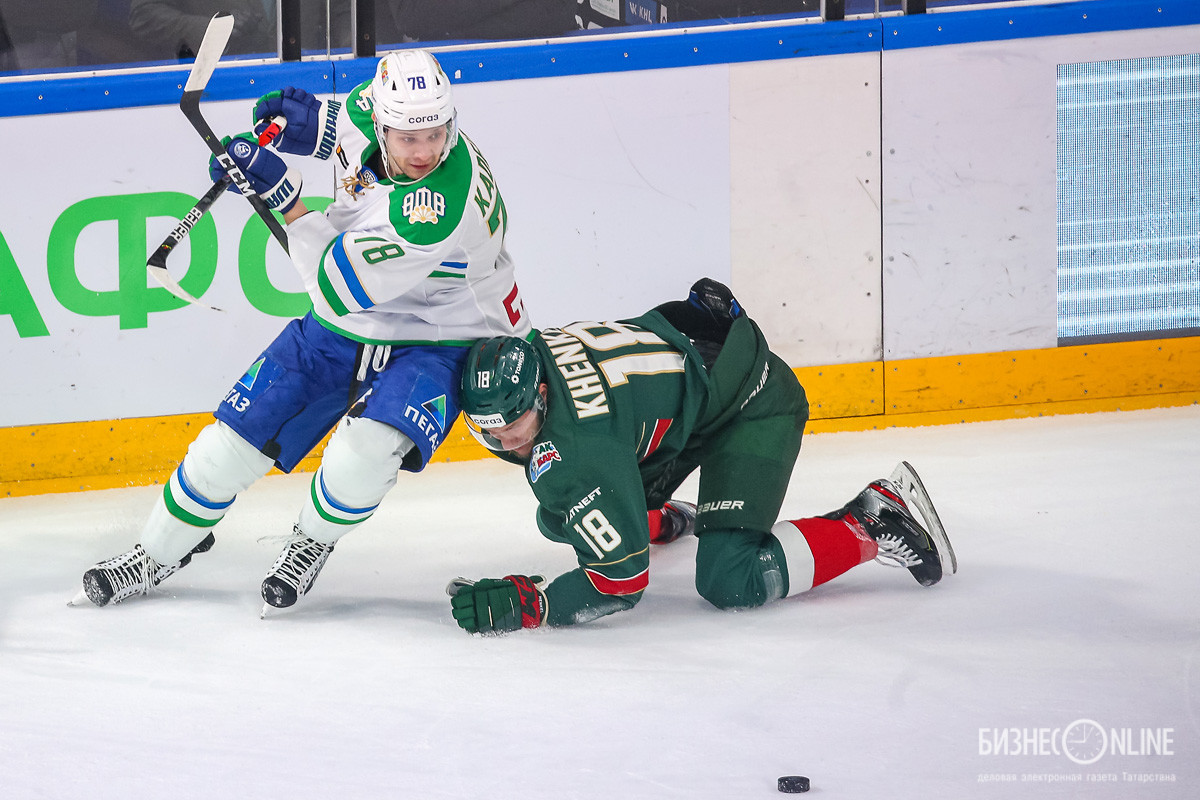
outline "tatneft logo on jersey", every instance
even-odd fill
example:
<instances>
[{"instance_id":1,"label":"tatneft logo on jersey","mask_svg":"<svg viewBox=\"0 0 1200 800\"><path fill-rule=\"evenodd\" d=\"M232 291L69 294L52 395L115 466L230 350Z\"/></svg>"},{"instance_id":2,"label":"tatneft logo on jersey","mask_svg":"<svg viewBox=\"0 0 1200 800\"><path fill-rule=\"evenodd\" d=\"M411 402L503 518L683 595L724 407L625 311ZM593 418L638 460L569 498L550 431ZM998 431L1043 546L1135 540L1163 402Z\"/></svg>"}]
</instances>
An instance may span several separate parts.
<instances>
[{"instance_id":1,"label":"tatneft logo on jersey","mask_svg":"<svg viewBox=\"0 0 1200 800\"><path fill-rule=\"evenodd\" d=\"M601 493L600 487L596 487L571 507L566 515L566 523L570 524L571 520L580 512L586 509Z\"/></svg>"},{"instance_id":2,"label":"tatneft logo on jersey","mask_svg":"<svg viewBox=\"0 0 1200 800\"><path fill-rule=\"evenodd\" d=\"M410 224L421 223L432 223L436 224L446 211L446 203L445 198L441 193L432 191L427 187L422 187L405 195L402 201L402 213L406 215Z\"/></svg>"},{"instance_id":3,"label":"tatneft logo on jersey","mask_svg":"<svg viewBox=\"0 0 1200 800\"><path fill-rule=\"evenodd\" d=\"M532 451L529 466L530 482L535 483L552 466L553 462L563 460L552 442L542 442L535 445Z\"/></svg>"}]
</instances>

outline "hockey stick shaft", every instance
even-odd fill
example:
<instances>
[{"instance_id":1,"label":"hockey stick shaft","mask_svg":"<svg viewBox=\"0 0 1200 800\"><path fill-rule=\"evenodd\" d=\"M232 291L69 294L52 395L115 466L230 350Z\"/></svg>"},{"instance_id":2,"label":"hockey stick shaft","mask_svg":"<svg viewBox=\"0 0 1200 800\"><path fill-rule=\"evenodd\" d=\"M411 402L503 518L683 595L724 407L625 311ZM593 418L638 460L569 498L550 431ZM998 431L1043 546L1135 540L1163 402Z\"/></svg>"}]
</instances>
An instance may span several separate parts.
<instances>
[{"instance_id":1,"label":"hockey stick shaft","mask_svg":"<svg viewBox=\"0 0 1200 800\"><path fill-rule=\"evenodd\" d=\"M147 262L147 271L166 289L173 295L189 303L205 306L218 311L222 309L207 304L185 290L170 274L166 266L166 260L177 244L184 239L232 182L232 177L225 175L215 182L205 194L179 222L159 247L151 255Z\"/></svg>"},{"instance_id":2,"label":"hockey stick shaft","mask_svg":"<svg viewBox=\"0 0 1200 800\"><path fill-rule=\"evenodd\" d=\"M152 266L165 268L166 259L177 244L183 240L191 230L208 211L214 203L225 191L232 181L231 176L225 175L213 184L205 194L179 222L163 242L154 252L147 261L148 266Z\"/></svg>"},{"instance_id":3,"label":"hockey stick shaft","mask_svg":"<svg viewBox=\"0 0 1200 800\"><path fill-rule=\"evenodd\" d=\"M254 209L284 250L288 251L287 233L261 197L254 192L244 174L228 154L200 111L199 105L201 97L225 49L233 28L233 16L219 13L213 16L198 49L195 61L184 88L180 103L180 109L208 146L213 155Z\"/></svg>"}]
</instances>

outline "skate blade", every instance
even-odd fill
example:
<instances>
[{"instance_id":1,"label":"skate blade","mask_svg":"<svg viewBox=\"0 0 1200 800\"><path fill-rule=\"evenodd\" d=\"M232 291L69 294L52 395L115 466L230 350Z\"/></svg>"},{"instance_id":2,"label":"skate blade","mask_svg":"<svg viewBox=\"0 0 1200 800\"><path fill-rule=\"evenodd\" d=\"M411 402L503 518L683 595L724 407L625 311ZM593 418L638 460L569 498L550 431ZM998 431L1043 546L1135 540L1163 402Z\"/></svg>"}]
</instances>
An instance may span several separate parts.
<instances>
[{"instance_id":1,"label":"skate blade","mask_svg":"<svg viewBox=\"0 0 1200 800\"><path fill-rule=\"evenodd\" d=\"M948 566L948 574L955 574L957 570L957 559L944 527L920 478L913 467L907 461L901 461L891 475L890 481L900 488L904 500L916 507L938 551L944 570Z\"/></svg>"},{"instance_id":2,"label":"skate blade","mask_svg":"<svg viewBox=\"0 0 1200 800\"><path fill-rule=\"evenodd\" d=\"M281 607L277 607L265 602L264 601L260 614L260 620L280 617L289 614L295 606Z\"/></svg>"}]
</instances>

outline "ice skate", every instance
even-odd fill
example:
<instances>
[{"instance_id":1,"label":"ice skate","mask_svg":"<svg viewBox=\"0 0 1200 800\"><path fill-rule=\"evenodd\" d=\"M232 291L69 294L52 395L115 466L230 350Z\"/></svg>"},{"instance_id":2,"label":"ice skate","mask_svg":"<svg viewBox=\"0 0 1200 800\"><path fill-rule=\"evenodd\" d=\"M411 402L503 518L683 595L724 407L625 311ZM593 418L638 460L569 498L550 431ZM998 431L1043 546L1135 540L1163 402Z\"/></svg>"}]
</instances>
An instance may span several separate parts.
<instances>
[{"instance_id":1,"label":"ice skate","mask_svg":"<svg viewBox=\"0 0 1200 800\"><path fill-rule=\"evenodd\" d=\"M922 586L932 586L941 580L945 567L950 575L956 571L956 561L948 540L929 499L915 472L906 462L901 462L891 478L874 481L843 509L831 516L840 517L848 515L857 520L878 545L878 554L875 560L885 565L906 568ZM922 520L913 515L906 498L918 507Z\"/></svg>"},{"instance_id":2,"label":"ice skate","mask_svg":"<svg viewBox=\"0 0 1200 800\"><path fill-rule=\"evenodd\" d=\"M663 506L659 531L651 537L651 543L656 544L666 544L684 536L695 534L695 524L697 513L697 505L673 499L666 502Z\"/></svg>"},{"instance_id":3,"label":"ice skate","mask_svg":"<svg viewBox=\"0 0 1200 800\"><path fill-rule=\"evenodd\" d=\"M177 564L162 565L149 556L139 543L130 551L101 562L83 575L83 594L95 605L101 607L122 601L132 596L148 594L150 590L190 562L193 554L207 552L215 542L214 534L211 532ZM78 604L78 596L70 604Z\"/></svg>"},{"instance_id":4,"label":"ice skate","mask_svg":"<svg viewBox=\"0 0 1200 800\"><path fill-rule=\"evenodd\" d=\"M943 525L919 476L911 465L905 461L901 461L894 470L890 478L891 483L897 488L911 512L915 508L920 517L918 521L925 528L935 545L944 569L948 566L948 574L955 574L957 570L956 556Z\"/></svg>"},{"instance_id":5,"label":"ice skate","mask_svg":"<svg viewBox=\"0 0 1200 800\"><path fill-rule=\"evenodd\" d=\"M266 605L263 610L264 617L269 607L286 608L295 604L298 598L309 591L334 548L334 544L323 544L308 537L295 525L291 537L262 583L262 595Z\"/></svg>"}]
</instances>

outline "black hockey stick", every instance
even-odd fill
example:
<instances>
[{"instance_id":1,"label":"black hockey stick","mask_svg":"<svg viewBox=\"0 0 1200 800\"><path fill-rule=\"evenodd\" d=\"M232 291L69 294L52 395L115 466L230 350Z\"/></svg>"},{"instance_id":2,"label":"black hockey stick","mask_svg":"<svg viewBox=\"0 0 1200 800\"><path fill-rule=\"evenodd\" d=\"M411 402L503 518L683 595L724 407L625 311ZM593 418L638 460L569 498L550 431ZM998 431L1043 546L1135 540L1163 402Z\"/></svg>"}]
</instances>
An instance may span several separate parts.
<instances>
[{"instance_id":1,"label":"black hockey stick","mask_svg":"<svg viewBox=\"0 0 1200 800\"><path fill-rule=\"evenodd\" d=\"M226 174L216 181L206 193L180 221L163 242L151 255L147 262L147 266L155 278L174 295L191 303L204 304L199 300L185 291L169 274L166 268L166 260L177 244L183 240L234 180L230 175ZM273 140L286 126L286 119L280 118L272 121L270 125L259 137L259 146L264 146ZM215 310L221 310L210 305Z\"/></svg>"},{"instance_id":2,"label":"black hockey stick","mask_svg":"<svg viewBox=\"0 0 1200 800\"><path fill-rule=\"evenodd\" d=\"M225 175L217 181L179 222L162 243L151 255L147 262L147 270L157 281L173 295L190 303L201 305L208 305L183 289L180 285L169 273L166 267L166 260L177 244L183 240L214 203L226 190L232 181L231 176ZM214 310L222 310L214 306L206 306Z\"/></svg>"},{"instance_id":3,"label":"black hockey stick","mask_svg":"<svg viewBox=\"0 0 1200 800\"><path fill-rule=\"evenodd\" d=\"M218 13L211 20L197 52L195 61L184 88L179 107L185 116L204 140L213 154L286 252L289 252L286 232L261 197L254 192L244 174L228 154L200 112L199 104L202 95L225 49L233 29L234 19L230 14Z\"/></svg>"}]
</instances>

